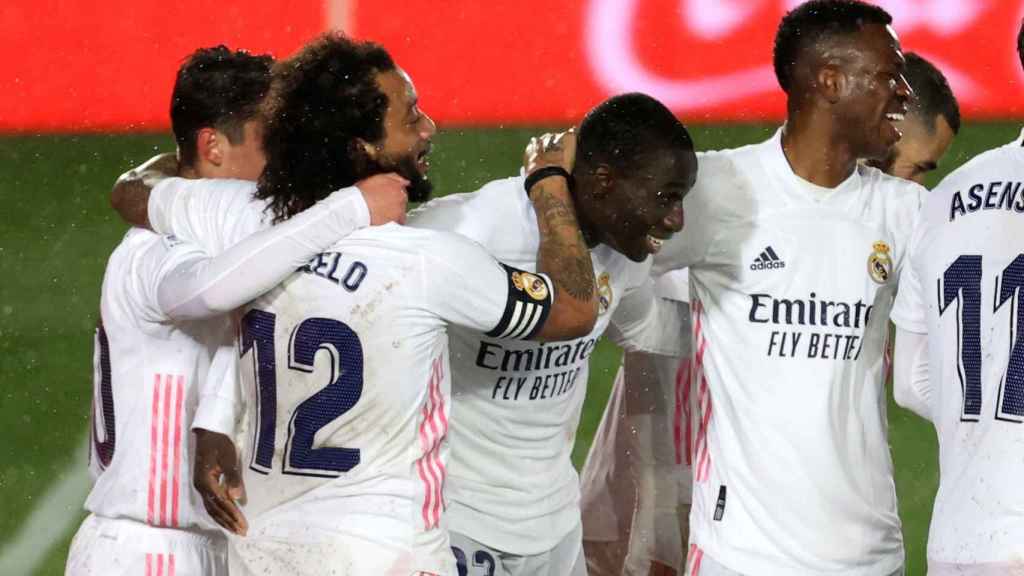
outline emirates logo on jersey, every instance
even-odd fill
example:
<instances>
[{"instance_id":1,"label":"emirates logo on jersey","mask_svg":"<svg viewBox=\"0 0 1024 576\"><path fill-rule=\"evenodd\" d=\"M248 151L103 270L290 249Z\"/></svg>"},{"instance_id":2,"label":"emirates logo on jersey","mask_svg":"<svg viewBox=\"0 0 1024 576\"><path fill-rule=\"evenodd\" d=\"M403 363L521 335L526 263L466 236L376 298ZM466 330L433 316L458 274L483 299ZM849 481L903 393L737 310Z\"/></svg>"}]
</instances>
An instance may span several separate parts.
<instances>
[{"instance_id":1,"label":"emirates logo on jersey","mask_svg":"<svg viewBox=\"0 0 1024 576\"><path fill-rule=\"evenodd\" d=\"M889 280L891 276L893 263L890 254L890 249L887 243L881 241L873 243L873 252L869 255L867 265L869 275L873 281L879 284L886 284Z\"/></svg>"}]
</instances>

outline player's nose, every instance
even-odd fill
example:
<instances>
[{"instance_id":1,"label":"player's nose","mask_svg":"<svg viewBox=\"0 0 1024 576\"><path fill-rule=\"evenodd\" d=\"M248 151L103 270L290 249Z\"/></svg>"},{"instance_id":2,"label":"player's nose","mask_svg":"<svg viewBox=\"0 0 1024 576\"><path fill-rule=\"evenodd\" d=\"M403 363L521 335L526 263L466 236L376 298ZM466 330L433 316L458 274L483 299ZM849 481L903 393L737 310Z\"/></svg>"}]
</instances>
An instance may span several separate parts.
<instances>
[{"instance_id":1,"label":"player's nose","mask_svg":"<svg viewBox=\"0 0 1024 576\"><path fill-rule=\"evenodd\" d=\"M425 113L421 112L422 116L420 131L421 138L426 139L430 139L437 131L436 125L432 119Z\"/></svg>"},{"instance_id":2,"label":"player's nose","mask_svg":"<svg viewBox=\"0 0 1024 576\"><path fill-rule=\"evenodd\" d=\"M913 90L903 73L898 76L896 87L896 95L901 99L901 103L906 104L916 97Z\"/></svg>"},{"instance_id":3,"label":"player's nose","mask_svg":"<svg viewBox=\"0 0 1024 576\"><path fill-rule=\"evenodd\" d=\"M663 220L663 225L674 233L680 232L684 226L685 216L681 201L680 203L675 204Z\"/></svg>"}]
</instances>

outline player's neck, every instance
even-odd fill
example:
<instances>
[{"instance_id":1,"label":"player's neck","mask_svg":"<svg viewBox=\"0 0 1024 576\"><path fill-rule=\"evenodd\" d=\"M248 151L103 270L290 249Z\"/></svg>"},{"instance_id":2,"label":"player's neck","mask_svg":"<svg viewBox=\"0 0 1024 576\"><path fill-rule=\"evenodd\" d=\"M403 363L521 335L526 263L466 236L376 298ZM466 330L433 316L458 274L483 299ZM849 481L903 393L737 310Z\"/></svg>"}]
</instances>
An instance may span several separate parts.
<instances>
[{"instance_id":1,"label":"player's neck","mask_svg":"<svg viewBox=\"0 0 1024 576\"><path fill-rule=\"evenodd\" d=\"M598 229L593 225L588 217L586 209L578 201L575 206L576 210L576 215L580 230L588 248L592 249L602 242L599 234L594 231Z\"/></svg>"},{"instance_id":2,"label":"player's neck","mask_svg":"<svg viewBox=\"0 0 1024 576\"><path fill-rule=\"evenodd\" d=\"M198 171L195 166L191 165L180 165L179 172L179 177L189 179L197 179L201 177Z\"/></svg>"},{"instance_id":3,"label":"player's neck","mask_svg":"<svg viewBox=\"0 0 1024 576\"><path fill-rule=\"evenodd\" d=\"M782 146L784 154L793 172L804 180L825 188L834 188L846 180L856 167L856 158L850 151L843 138L835 133L834 124L796 115L790 115L782 135Z\"/></svg>"}]
</instances>

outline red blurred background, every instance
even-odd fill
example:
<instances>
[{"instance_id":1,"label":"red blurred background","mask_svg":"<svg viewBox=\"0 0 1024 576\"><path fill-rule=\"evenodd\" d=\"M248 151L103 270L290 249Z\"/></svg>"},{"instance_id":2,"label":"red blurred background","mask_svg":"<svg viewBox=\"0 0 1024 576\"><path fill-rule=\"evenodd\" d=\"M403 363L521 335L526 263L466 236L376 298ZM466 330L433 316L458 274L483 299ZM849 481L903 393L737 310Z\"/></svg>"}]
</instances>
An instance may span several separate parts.
<instances>
[{"instance_id":1,"label":"red blurred background","mask_svg":"<svg viewBox=\"0 0 1024 576\"><path fill-rule=\"evenodd\" d=\"M407 1L333 0L298 3L282 0L156 1L5 0L0 8L0 50L5 56L0 77L0 132L156 131L166 129L169 98L176 66L195 48L219 43L284 57L320 31L338 27L357 37L381 42L413 77L425 109L442 125L493 125L573 121L609 94L636 90L655 95L689 121L738 121L781 118L784 104L771 69L772 38L781 15L800 0L582 0L575 2L412 0ZM884 0L877 2L892 12L905 50L915 50L939 65L950 79L966 116L973 118L1007 118L1023 116L1021 84L1024 79L1016 52L1016 35L1024 8L1022 0Z\"/></svg>"}]
</instances>

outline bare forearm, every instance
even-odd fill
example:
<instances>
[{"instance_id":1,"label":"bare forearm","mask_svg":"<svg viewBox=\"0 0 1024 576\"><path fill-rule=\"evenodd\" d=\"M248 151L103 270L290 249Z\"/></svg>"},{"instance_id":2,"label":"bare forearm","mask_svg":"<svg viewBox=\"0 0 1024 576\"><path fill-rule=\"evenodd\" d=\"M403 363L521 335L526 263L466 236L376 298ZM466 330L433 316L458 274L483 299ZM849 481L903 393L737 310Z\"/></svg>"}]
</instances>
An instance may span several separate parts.
<instances>
[{"instance_id":1,"label":"bare forearm","mask_svg":"<svg viewBox=\"0 0 1024 576\"><path fill-rule=\"evenodd\" d=\"M547 274L555 285L557 306L559 299L571 299L571 308L582 314L596 314L597 302L594 289L595 283L590 253L580 230L566 181L562 178L552 177L539 181L532 189L531 196L538 219L540 242L538 257L538 271Z\"/></svg>"},{"instance_id":2,"label":"bare forearm","mask_svg":"<svg viewBox=\"0 0 1024 576\"><path fill-rule=\"evenodd\" d=\"M155 156L143 164L121 175L115 183L111 195L111 205L126 222L132 225L149 228L149 223L147 211L150 191L161 179L177 175L179 170L178 162L175 153L166 153Z\"/></svg>"}]
</instances>

